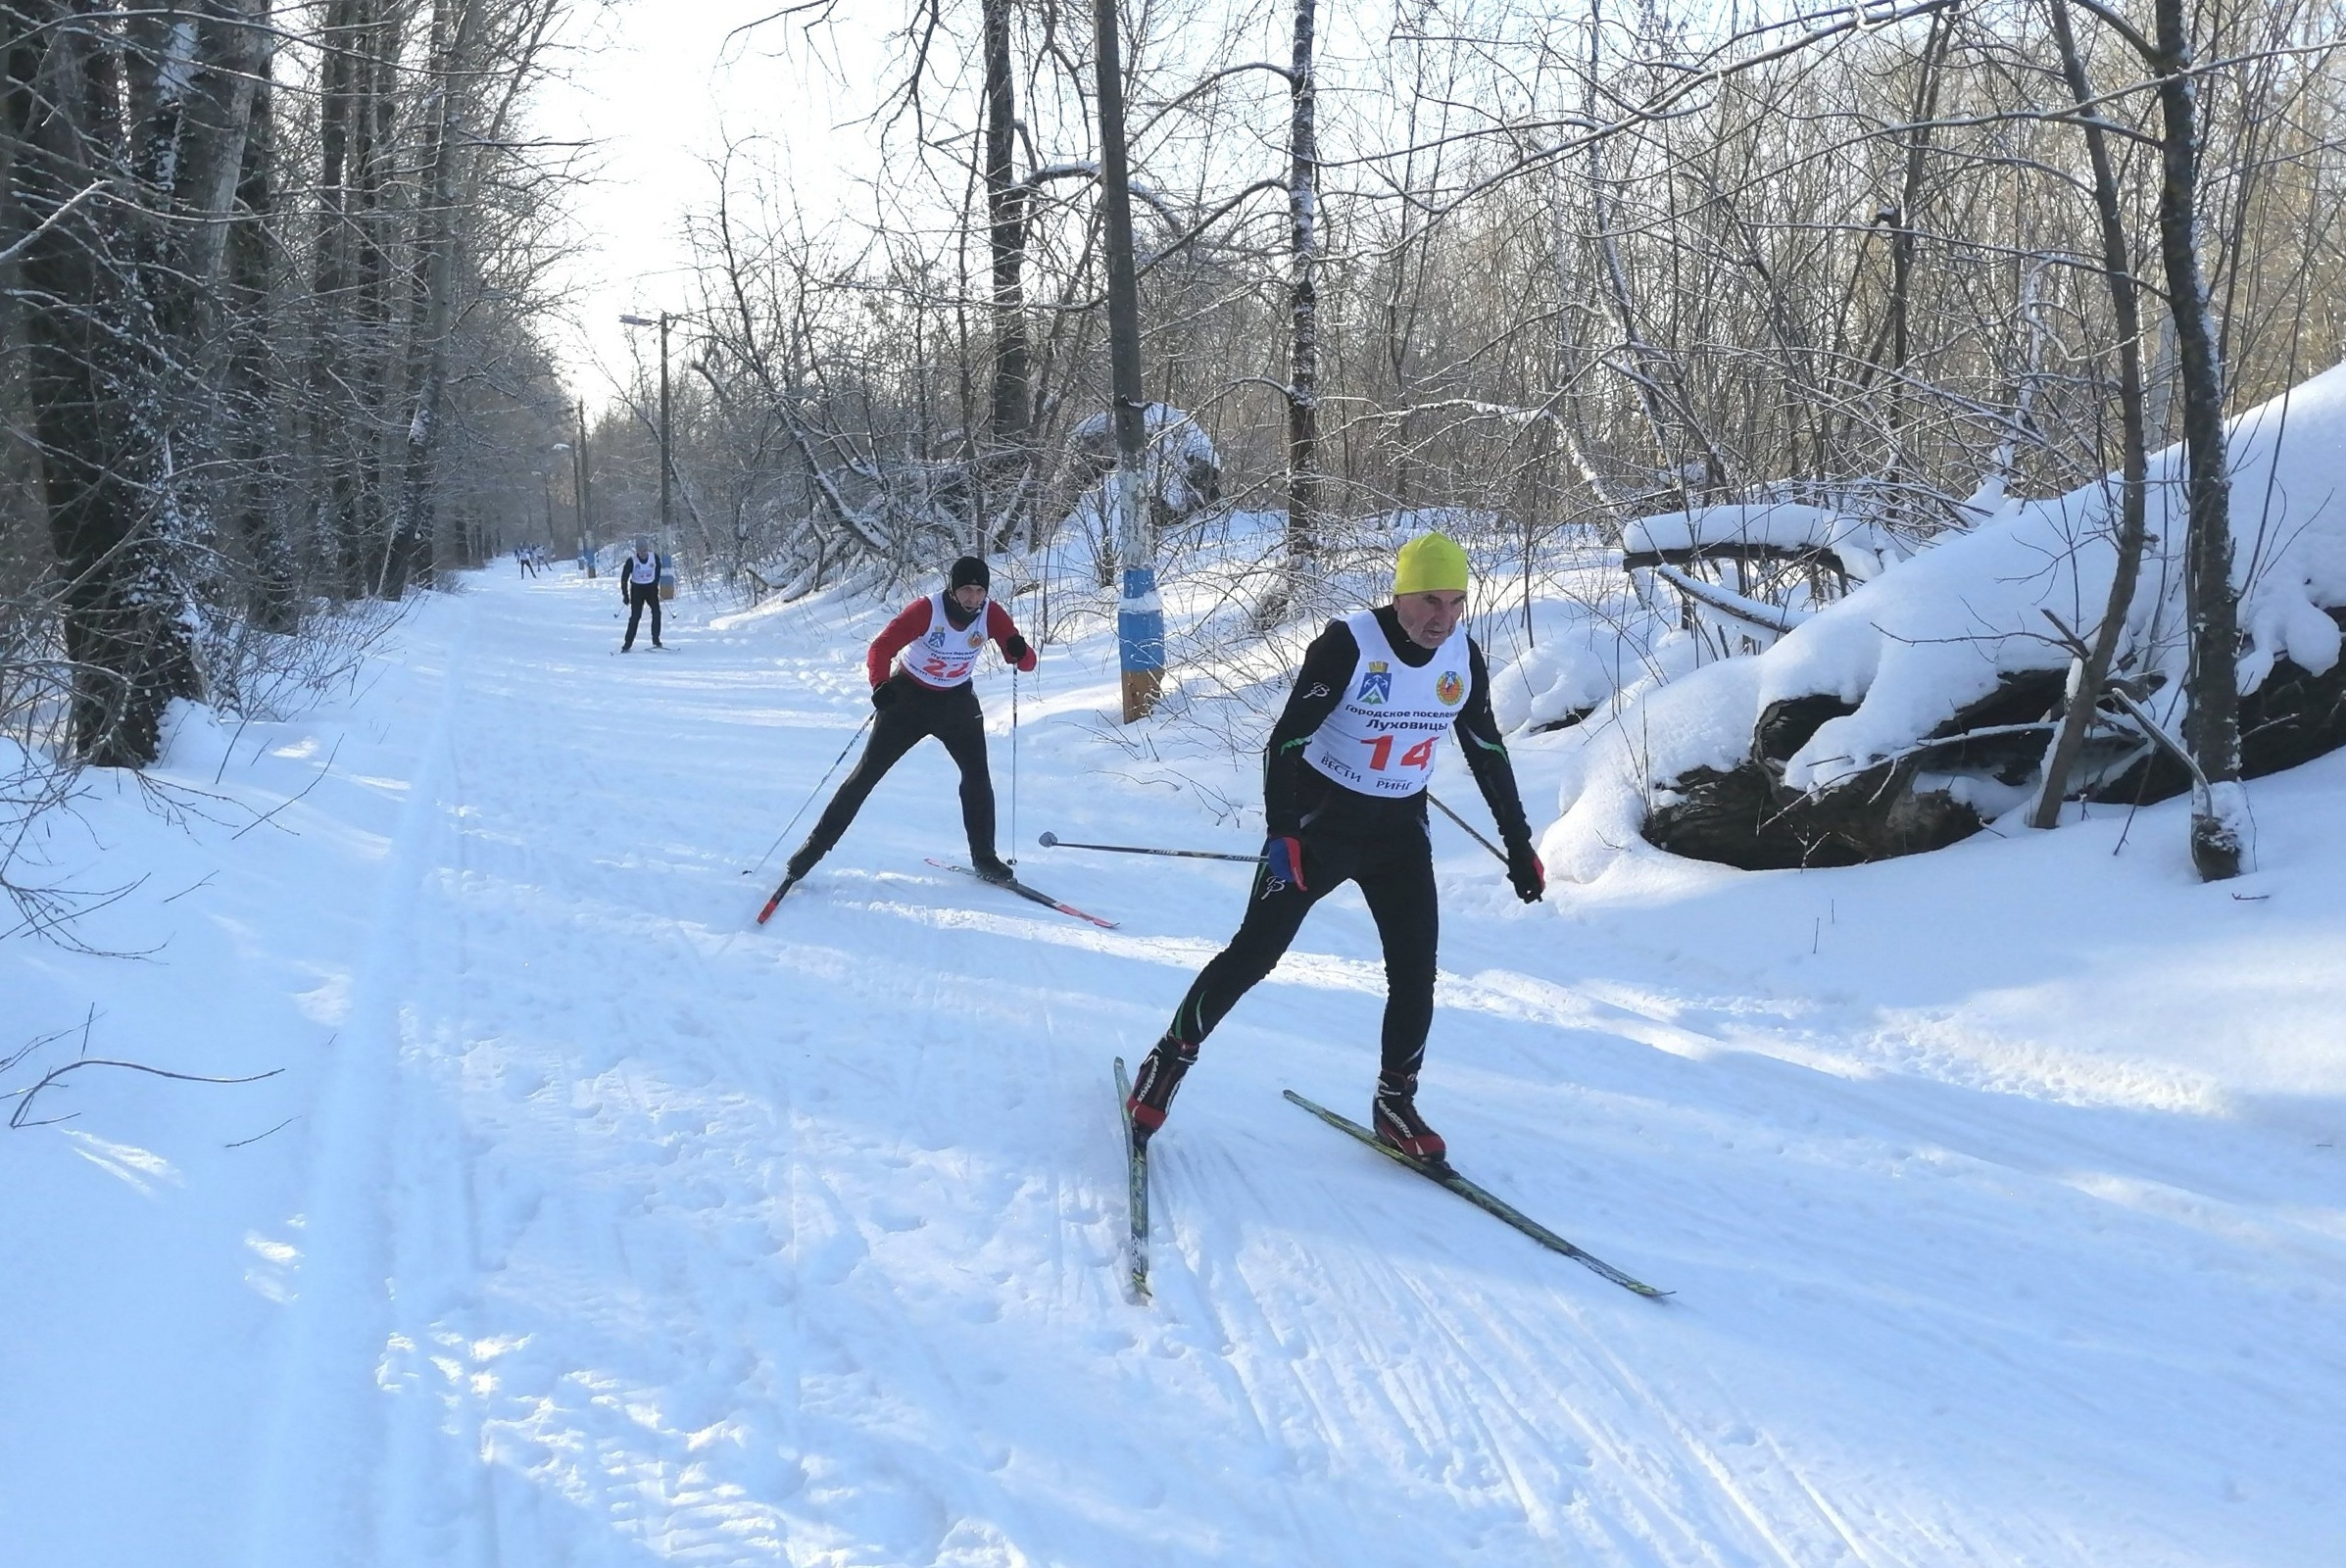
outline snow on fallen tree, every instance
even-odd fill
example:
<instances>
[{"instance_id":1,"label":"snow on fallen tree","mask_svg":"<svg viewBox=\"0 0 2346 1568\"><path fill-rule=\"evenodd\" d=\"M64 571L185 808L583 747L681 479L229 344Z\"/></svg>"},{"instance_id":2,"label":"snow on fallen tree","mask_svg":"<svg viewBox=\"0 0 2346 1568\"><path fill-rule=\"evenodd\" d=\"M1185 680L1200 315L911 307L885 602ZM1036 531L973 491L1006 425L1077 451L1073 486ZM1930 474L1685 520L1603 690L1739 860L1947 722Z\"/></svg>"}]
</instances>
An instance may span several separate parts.
<instances>
[{"instance_id":1,"label":"snow on fallen tree","mask_svg":"<svg viewBox=\"0 0 2346 1568\"><path fill-rule=\"evenodd\" d=\"M1906 554L1885 531L1871 522L1817 506L1785 502L1723 505L1638 517L1623 527L1624 565L1634 570L1663 564L1682 566L1695 560L1731 555L1794 559L1821 556L1832 559L1850 579L1861 582L1877 577Z\"/></svg>"},{"instance_id":2,"label":"snow on fallen tree","mask_svg":"<svg viewBox=\"0 0 2346 1568\"><path fill-rule=\"evenodd\" d=\"M2010 504L1983 525L1885 570L1796 625L1764 653L1708 664L1676 680L1633 690L1611 719L1576 731L1559 804L1564 813L1542 845L1547 863L1585 880L1622 850L1648 846L1747 867L1846 863L1941 847L2031 799L2063 699L2072 657L2054 622L2089 637L2115 571L2116 478L2046 500ZM2251 777L2346 744L2346 670L2339 660L2346 615L2346 367L2336 368L2231 422L2234 569L2241 594L2244 763ZM2153 722L2180 735L2186 648L2182 451L2173 447L2151 461L2147 554L2115 666ZM2188 777L2116 704L2098 719L2070 789L2093 799L2150 800L2180 792Z\"/></svg>"},{"instance_id":3,"label":"snow on fallen tree","mask_svg":"<svg viewBox=\"0 0 2346 1568\"><path fill-rule=\"evenodd\" d=\"M1221 499L1222 460L1211 440L1191 414L1152 402L1143 410L1146 434L1146 489L1155 529L1174 528L1203 514ZM1049 510L1052 526L1074 517L1097 542L1096 556L1104 562L1113 555L1105 495L1106 480L1115 468L1114 437L1109 414L1103 411L1082 419L1069 434L1065 454L1067 470L1058 487L1067 500Z\"/></svg>"}]
</instances>

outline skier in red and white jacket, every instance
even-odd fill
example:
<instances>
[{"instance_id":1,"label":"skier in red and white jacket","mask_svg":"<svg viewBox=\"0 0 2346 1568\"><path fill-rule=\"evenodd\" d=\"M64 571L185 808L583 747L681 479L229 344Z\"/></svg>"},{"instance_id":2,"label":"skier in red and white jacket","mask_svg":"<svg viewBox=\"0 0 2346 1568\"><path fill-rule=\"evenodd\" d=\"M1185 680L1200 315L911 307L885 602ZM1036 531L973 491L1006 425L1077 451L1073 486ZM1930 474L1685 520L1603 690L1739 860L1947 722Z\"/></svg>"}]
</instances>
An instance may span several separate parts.
<instances>
[{"instance_id":1,"label":"skier in red and white jacket","mask_svg":"<svg viewBox=\"0 0 2346 1568\"><path fill-rule=\"evenodd\" d=\"M960 770L960 799L973 870L990 881L1009 881L1011 872L995 852L995 805L986 753L982 711L969 678L986 641L995 641L1004 659L1022 672L1036 669L1038 659L1002 607L990 601L990 571L983 559L966 555L953 563L946 591L914 600L873 639L866 656L876 718L862 754L808 835L788 861L786 888L800 880L839 841L877 783L922 738L940 739Z\"/></svg>"}]
</instances>

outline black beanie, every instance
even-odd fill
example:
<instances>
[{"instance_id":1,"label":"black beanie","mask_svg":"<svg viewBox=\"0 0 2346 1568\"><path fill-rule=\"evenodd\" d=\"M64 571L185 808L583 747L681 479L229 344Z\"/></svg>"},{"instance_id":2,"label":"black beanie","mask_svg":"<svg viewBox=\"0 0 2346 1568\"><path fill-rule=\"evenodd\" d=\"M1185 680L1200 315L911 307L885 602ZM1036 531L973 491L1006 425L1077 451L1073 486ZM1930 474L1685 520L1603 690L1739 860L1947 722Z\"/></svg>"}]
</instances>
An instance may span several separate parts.
<instances>
[{"instance_id":1,"label":"black beanie","mask_svg":"<svg viewBox=\"0 0 2346 1568\"><path fill-rule=\"evenodd\" d=\"M990 568L980 557L966 555L957 559L951 567L949 575L949 592L965 586L974 585L990 590Z\"/></svg>"}]
</instances>

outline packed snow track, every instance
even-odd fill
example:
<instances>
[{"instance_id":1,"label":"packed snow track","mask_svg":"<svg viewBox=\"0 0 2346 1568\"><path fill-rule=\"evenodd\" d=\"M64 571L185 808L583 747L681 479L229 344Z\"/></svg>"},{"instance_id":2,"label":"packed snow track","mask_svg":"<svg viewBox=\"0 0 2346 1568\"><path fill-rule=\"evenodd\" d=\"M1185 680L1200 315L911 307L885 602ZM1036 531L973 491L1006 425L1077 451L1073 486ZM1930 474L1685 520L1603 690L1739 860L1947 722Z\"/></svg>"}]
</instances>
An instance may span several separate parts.
<instances>
[{"instance_id":1,"label":"packed snow track","mask_svg":"<svg viewBox=\"0 0 2346 1568\"><path fill-rule=\"evenodd\" d=\"M610 583L486 573L416 611L344 710L233 734L185 721L163 772L276 818L241 840L229 812L172 827L111 796L84 814L165 859L150 890L93 916L94 946L156 953L144 965L14 944L0 952L18 1044L105 999L112 1048L183 1072L286 1071L248 1088L82 1081L76 1121L10 1134L9 1379L23 1414L0 1414L0 1522L26 1565L2300 1565L2345 1561L2345 1132L2346 853L2330 846L2346 759L2273 780L2258 796L2270 870L2224 891L2190 885L2173 816L2147 812L2114 860L2119 819L1857 871L1561 889L1524 908L1478 847L1438 822L1442 985L1422 1101L1465 1172L1595 1254L1677 1294L1657 1304L1610 1285L1283 1103L1282 1087L1364 1116L1384 980L1372 926L1355 894L1323 904L1288 960L1214 1035L1152 1152L1152 1302L1124 1292L1125 1169L1109 1061L1137 1059L1240 913L1245 866L1038 850L1035 835L1250 851L1258 841L1207 802L1246 796L1253 760L1197 754L1176 767L1111 739L1112 640L1049 645L1021 691L1014 818L1008 673L982 673L1006 852L1038 887L1121 922L1102 931L924 862L962 854L951 763L925 744L891 774L837 851L758 928L781 857L745 875L862 719L861 648L888 607L821 605L724 616L674 605L666 651L616 656ZM1554 815L1536 745L1519 758L1536 825Z\"/></svg>"}]
</instances>

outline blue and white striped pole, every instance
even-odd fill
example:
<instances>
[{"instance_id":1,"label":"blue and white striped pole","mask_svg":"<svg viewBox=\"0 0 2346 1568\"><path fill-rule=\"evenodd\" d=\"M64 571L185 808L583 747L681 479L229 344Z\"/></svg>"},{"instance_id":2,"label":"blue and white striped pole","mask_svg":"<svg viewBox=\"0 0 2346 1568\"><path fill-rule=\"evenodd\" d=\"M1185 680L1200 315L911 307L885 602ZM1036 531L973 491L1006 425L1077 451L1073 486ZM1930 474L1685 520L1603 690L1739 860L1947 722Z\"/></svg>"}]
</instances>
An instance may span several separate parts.
<instances>
[{"instance_id":1,"label":"blue and white striped pole","mask_svg":"<svg viewBox=\"0 0 2346 1568\"><path fill-rule=\"evenodd\" d=\"M1146 513L1140 471L1122 460L1111 479L1122 581L1117 616L1123 721L1129 724L1149 714L1158 699L1165 662L1163 611L1157 591L1151 519Z\"/></svg>"},{"instance_id":2,"label":"blue and white striped pole","mask_svg":"<svg viewBox=\"0 0 2346 1568\"><path fill-rule=\"evenodd\" d=\"M1130 722L1149 714L1158 698L1164 666L1164 618L1152 565L1125 566L1118 612L1119 659L1122 681L1124 722Z\"/></svg>"}]
</instances>

